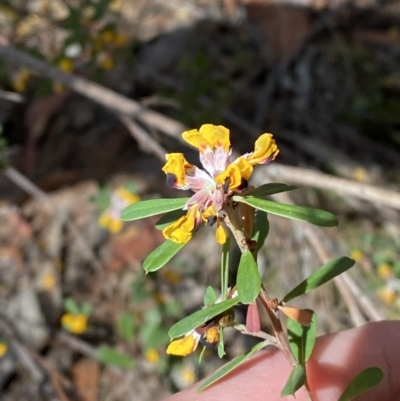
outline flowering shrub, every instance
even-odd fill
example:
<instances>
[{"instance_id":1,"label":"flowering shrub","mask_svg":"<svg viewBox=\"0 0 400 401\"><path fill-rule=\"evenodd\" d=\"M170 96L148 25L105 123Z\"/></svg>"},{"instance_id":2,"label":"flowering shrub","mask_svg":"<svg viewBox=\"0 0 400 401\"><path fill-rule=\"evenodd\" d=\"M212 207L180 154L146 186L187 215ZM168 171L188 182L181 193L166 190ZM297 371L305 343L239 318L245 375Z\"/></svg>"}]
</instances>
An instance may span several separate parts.
<instances>
[{"instance_id":1,"label":"flowering shrub","mask_svg":"<svg viewBox=\"0 0 400 401\"><path fill-rule=\"evenodd\" d=\"M171 341L167 349L168 354L183 356L193 353L200 344L207 346L217 345L219 358L224 355L223 329L233 328L244 334L259 337L262 341L254 346L248 353L229 362L199 386L199 392L229 373L256 352L268 346L275 346L282 351L293 369L281 393L282 397L295 394L302 386L312 400L312 390L307 385L305 365L312 352L315 341L317 322L315 313L310 310L303 310L287 304L299 296L311 291L352 267L355 261L346 257L339 257L325 264L279 300L270 296L258 270L257 255L268 234L268 214L304 221L315 225L328 227L337 225L337 218L326 211L300 206L278 203L266 198L271 195L295 189L295 187L279 183L267 183L256 188L248 184L255 166L273 161L280 152L271 134L264 133L256 141L254 150L230 161L231 147L228 128L206 124L199 129L190 130L183 133L184 140L199 150L203 170L187 161L182 153L171 153L166 155L166 163L163 168L168 186L179 189L190 190L195 193L189 198L159 199L144 200L128 206L122 213L122 220L135 220L155 215L164 214L156 224L157 229L161 229L166 240L146 258L142 266L146 272L153 272L165 266L191 239L202 226L216 226L216 241L222 246L221 269L221 289L218 297L214 288L208 287L204 300L203 308L173 325L169 331ZM375 367L362 372L351 384L351 391L345 392L341 400L349 400L347 393L359 394L381 380L382 372ZM241 252L234 287L228 287L228 264L231 238L235 241ZM262 305L271 320L274 336L262 331L258 305ZM235 322L234 307L240 303L247 305L246 324ZM289 317L285 330L281 318L283 313Z\"/></svg>"}]
</instances>

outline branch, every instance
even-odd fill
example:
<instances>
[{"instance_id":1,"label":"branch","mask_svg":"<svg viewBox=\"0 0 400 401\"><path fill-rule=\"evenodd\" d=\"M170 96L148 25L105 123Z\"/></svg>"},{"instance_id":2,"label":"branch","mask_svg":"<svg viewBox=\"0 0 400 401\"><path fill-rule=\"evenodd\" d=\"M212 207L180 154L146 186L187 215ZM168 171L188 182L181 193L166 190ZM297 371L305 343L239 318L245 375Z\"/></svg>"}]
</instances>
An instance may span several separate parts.
<instances>
[{"instance_id":1,"label":"branch","mask_svg":"<svg viewBox=\"0 0 400 401\"><path fill-rule=\"evenodd\" d=\"M145 108L137 102L117 93L110 89L104 87L85 78L66 73L46 62L38 59L22 51L13 48L4 38L0 37L0 55L14 63L28 68L57 82L60 82L74 91L119 114L123 113L163 132L168 135L180 140L180 133L185 130L185 126L179 122L160 113Z\"/></svg>"}]
</instances>

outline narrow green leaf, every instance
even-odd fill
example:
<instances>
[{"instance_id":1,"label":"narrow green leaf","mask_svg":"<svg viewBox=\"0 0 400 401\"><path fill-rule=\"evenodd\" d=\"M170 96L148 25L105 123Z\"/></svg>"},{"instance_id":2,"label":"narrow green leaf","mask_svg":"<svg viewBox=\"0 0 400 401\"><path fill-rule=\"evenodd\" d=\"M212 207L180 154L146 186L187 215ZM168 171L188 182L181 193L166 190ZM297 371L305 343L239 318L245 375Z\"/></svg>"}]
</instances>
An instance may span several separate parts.
<instances>
[{"instance_id":1,"label":"narrow green leaf","mask_svg":"<svg viewBox=\"0 0 400 401\"><path fill-rule=\"evenodd\" d=\"M305 383L306 377L305 370L303 366L299 364L294 367L284 387L281 392L281 397L285 397L287 396L294 395L296 391L302 387Z\"/></svg>"},{"instance_id":2,"label":"narrow green leaf","mask_svg":"<svg viewBox=\"0 0 400 401\"><path fill-rule=\"evenodd\" d=\"M135 337L136 325L131 313L124 311L118 316L117 323L117 327L119 335L127 342L131 342L134 338Z\"/></svg>"},{"instance_id":3,"label":"narrow green leaf","mask_svg":"<svg viewBox=\"0 0 400 401\"><path fill-rule=\"evenodd\" d=\"M314 272L307 278L286 295L281 302L287 302L294 298L309 292L351 268L355 262L351 259L347 257L340 257L330 261Z\"/></svg>"},{"instance_id":4,"label":"narrow green leaf","mask_svg":"<svg viewBox=\"0 0 400 401\"><path fill-rule=\"evenodd\" d=\"M137 202L128 206L122 211L121 216L122 221L129 221L136 220L168 212L175 210L180 209L185 205L189 198L168 198L166 199L153 199Z\"/></svg>"},{"instance_id":5,"label":"narrow green leaf","mask_svg":"<svg viewBox=\"0 0 400 401\"><path fill-rule=\"evenodd\" d=\"M80 308L74 299L70 297L69 297L65 299L64 300L64 308L66 311L67 312L73 315L79 315L81 312Z\"/></svg>"},{"instance_id":6,"label":"narrow green leaf","mask_svg":"<svg viewBox=\"0 0 400 401\"><path fill-rule=\"evenodd\" d=\"M311 354L315 344L317 324L317 317L314 311L309 311L313 313L313 317L310 326L303 326L299 323L289 318L287 321L287 330L290 347L295 357L297 362L304 365L308 360Z\"/></svg>"},{"instance_id":7,"label":"narrow green leaf","mask_svg":"<svg viewBox=\"0 0 400 401\"><path fill-rule=\"evenodd\" d=\"M123 369L129 369L133 367L134 361L128 355L124 354L109 346L103 345L98 348L96 352L97 359L105 364L110 365L116 366Z\"/></svg>"},{"instance_id":8,"label":"narrow green leaf","mask_svg":"<svg viewBox=\"0 0 400 401\"><path fill-rule=\"evenodd\" d=\"M289 185L281 183L267 183L269 184L265 184L253 189L246 192L245 197L249 196L256 197L260 197L260 198L272 195L278 193L289 191L296 189L297 189L297 187L292 185Z\"/></svg>"},{"instance_id":9,"label":"narrow green leaf","mask_svg":"<svg viewBox=\"0 0 400 401\"><path fill-rule=\"evenodd\" d=\"M254 259L253 255L249 251L245 251L241 256L237 276L237 288L240 300L244 304L249 304L255 300L260 293L261 285L261 278L259 273L257 264Z\"/></svg>"},{"instance_id":10,"label":"narrow green leaf","mask_svg":"<svg viewBox=\"0 0 400 401\"><path fill-rule=\"evenodd\" d=\"M167 240L149 254L143 263L143 268L147 273L157 271L168 263L186 244L180 244L173 242L175 241Z\"/></svg>"},{"instance_id":11,"label":"narrow green leaf","mask_svg":"<svg viewBox=\"0 0 400 401\"><path fill-rule=\"evenodd\" d=\"M224 355L226 355L224 347L223 330L224 329L220 327L219 332L220 338L219 336L218 351L218 355L220 359L223 358Z\"/></svg>"},{"instance_id":12,"label":"narrow green leaf","mask_svg":"<svg viewBox=\"0 0 400 401\"><path fill-rule=\"evenodd\" d=\"M217 296L215 291L213 287L209 286L208 286L205 293L204 298L204 305L206 306L213 305L217 299Z\"/></svg>"},{"instance_id":13,"label":"narrow green leaf","mask_svg":"<svg viewBox=\"0 0 400 401\"><path fill-rule=\"evenodd\" d=\"M345 390L340 397L338 401L350 401L359 395L372 388L379 384L382 379L383 379L384 375L383 371L377 367L371 367L366 369L361 372L353 379Z\"/></svg>"},{"instance_id":14,"label":"narrow green leaf","mask_svg":"<svg viewBox=\"0 0 400 401\"><path fill-rule=\"evenodd\" d=\"M318 226L328 227L337 226L338 224L338 219L331 213L318 209L308 207L286 204L279 203L254 197L248 197L234 196L232 200L247 204L257 209L273 214L295 220L305 221Z\"/></svg>"},{"instance_id":15,"label":"narrow green leaf","mask_svg":"<svg viewBox=\"0 0 400 401\"><path fill-rule=\"evenodd\" d=\"M226 364L212 375L212 376L202 383L197 390L198 393L202 391L222 378L227 375L251 357L255 353L260 350L264 347L271 344L267 341L263 341L255 345L247 354L237 357L231 361Z\"/></svg>"},{"instance_id":16,"label":"narrow green leaf","mask_svg":"<svg viewBox=\"0 0 400 401\"><path fill-rule=\"evenodd\" d=\"M223 246L221 257L221 292L222 300L225 300L226 298L228 286L229 267L230 243L230 237L228 236L226 241L224 245Z\"/></svg>"},{"instance_id":17,"label":"narrow green leaf","mask_svg":"<svg viewBox=\"0 0 400 401\"><path fill-rule=\"evenodd\" d=\"M171 339L179 337L187 333L191 330L196 328L203 324L210 319L222 313L239 303L239 296L234 298L228 299L221 302L197 311L191 315L187 316L180 321L173 325L170 329L168 333Z\"/></svg>"},{"instance_id":18,"label":"narrow green leaf","mask_svg":"<svg viewBox=\"0 0 400 401\"><path fill-rule=\"evenodd\" d=\"M86 316L90 316L93 310L93 305L91 303L87 302L86 302L82 305L81 309L81 313Z\"/></svg>"},{"instance_id":19,"label":"narrow green leaf","mask_svg":"<svg viewBox=\"0 0 400 401\"><path fill-rule=\"evenodd\" d=\"M160 218L156 223L155 226L158 230L162 230L177 220L181 217L187 214L187 210L178 209L167 213Z\"/></svg>"},{"instance_id":20,"label":"narrow green leaf","mask_svg":"<svg viewBox=\"0 0 400 401\"><path fill-rule=\"evenodd\" d=\"M268 214L265 212L261 210L256 210L255 224L254 229L254 233L252 238L257 244L257 252L260 250L263 245L264 244L269 232L269 227Z\"/></svg>"}]
</instances>

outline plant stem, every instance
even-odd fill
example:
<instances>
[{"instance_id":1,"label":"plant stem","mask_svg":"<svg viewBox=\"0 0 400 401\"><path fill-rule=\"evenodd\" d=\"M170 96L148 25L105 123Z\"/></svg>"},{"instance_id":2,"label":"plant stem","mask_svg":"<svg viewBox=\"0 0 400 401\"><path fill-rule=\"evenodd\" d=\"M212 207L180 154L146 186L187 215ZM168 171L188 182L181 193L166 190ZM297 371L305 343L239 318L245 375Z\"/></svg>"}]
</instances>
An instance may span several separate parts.
<instances>
[{"instance_id":1,"label":"plant stem","mask_svg":"<svg viewBox=\"0 0 400 401\"><path fill-rule=\"evenodd\" d=\"M296 366L297 362L291 350L287 336L283 329L281 322L274 309L273 310L274 299L270 297L263 286L260 291L259 298L268 314L272 324L276 338L278 349L279 347L292 367ZM223 220L232 233L240 249L241 253L247 252L251 252L256 262L257 262L257 250L250 251L249 247L249 239L246 237L238 220L237 215L232 205L228 204L225 208L226 215ZM310 401L313 401L313 396L306 380L304 388L307 395Z\"/></svg>"}]
</instances>

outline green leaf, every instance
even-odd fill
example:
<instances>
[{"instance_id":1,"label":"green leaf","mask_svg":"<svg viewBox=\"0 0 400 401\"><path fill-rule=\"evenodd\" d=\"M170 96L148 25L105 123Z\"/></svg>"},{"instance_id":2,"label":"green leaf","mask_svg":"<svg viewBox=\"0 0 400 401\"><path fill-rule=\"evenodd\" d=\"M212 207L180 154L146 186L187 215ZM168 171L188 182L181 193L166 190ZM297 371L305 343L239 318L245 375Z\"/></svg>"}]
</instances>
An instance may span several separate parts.
<instances>
[{"instance_id":1,"label":"green leaf","mask_svg":"<svg viewBox=\"0 0 400 401\"><path fill-rule=\"evenodd\" d=\"M224 348L223 331L223 330L221 327L219 330L219 335L220 335L219 339L218 348L218 355L220 359L223 358L224 355L226 355Z\"/></svg>"},{"instance_id":2,"label":"green leaf","mask_svg":"<svg viewBox=\"0 0 400 401\"><path fill-rule=\"evenodd\" d=\"M308 360L311 354L315 344L317 325L317 318L316 313L310 310L313 314L313 317L310 326L303 326L299 323L289 318L287 321L287 330L290 347L295 357L297 362L304 365Z\"/></svg>"},{"instance_id":3,"label":"green leaf","mask_svg":"<svg viewBox=\"0 0 400 401\"><path fill-rule=\"evenodd\" d=\"M252 239L257 242L257 252L260 250L263 245L264 244L269 232L269 227L268 214L265 212L261 210L257 210L256 213L255 221L254 232Z\"/></svg>"},{"instance_id":4,"label":"green leaf","mask_svg":"<svg viewBox=\"0 0 400 401\"><path fill-rule=\"evenodd\" d=\"M166 241L150 253L147 257L143 263L143 269L147 272L145 273L157 271L169 262L186 244L179 244L175 242L170 240L166 240Z\"/></svg>"},{"instance_id":5,"label":"green leaf","mask_svg":"<svg viewBox=\"0 0 400 401\"><path fill-rule=\"evenodd\" d=\"M231 308L239 302L239 296L234 298L228 299L221 302L197 311L191 315L187 316L175 324L171 327L168 333L171 339L179 337L198 327L203 324L207 321Z\"/></svg>"},{"instance_id":6,"label":"green leaf","mask_svg":"<svg viewBox=\"0 0 400 401\"><path fill-rule=\"evenodd\" d=\"M165 214L157 221L155 226L158 230L162 230L177 220L181 217L187 214L187 210L177 209L179 210L174 210Z\"/></svg>"},{"instance_id":7,"label":"green leaf","mask_svg":"<svg viewBox=\"0 0 400 401\"><path fill-rule=\"evenodd\" d=\"M90 303L89 302L86 302L82 305L81 309L81 313L86 316L88 316L92 313L93 309L93 305Z\"/></svg>"},{"instance_id":8,"label":"green leaf","mask_svg":"<svg viewBox=\"0 0 400 401\"><path fill-rule=\"evenodd\" d=\"M136 330L136 324L130 312L124 311L118 316L117 325L118 332L119 334L125 341L130 342L134 339Z\"/></svg>"},{"instance_id":9,"label":"green leaf","mask_svg":"<svg viewBox=\"0 0 400 401\"><path fill-rule=\"evenodd\" d=\"M384 375L383 371L377 367L371 367L364 370L357 375L350 383L340 397L338 401L350 401L359 395L379 384L382 379L383 379Z\"/></svg>"},{"instance_id":10,"label":"green leaf","mask_svg":"<svg viewBox=\"0 0 400 401\"><path fill-rule=\"evenodd\" d=\"M130 369L134 366L134 362L131 357L127 355L122 353L111 347L106 345L103 345L98 348L96 352L96 356L99 361L107 365L111 365L116 366L123 369Z\"/></svg>"},{"instance_id":11,"label":"green leaf","mask_svg":"<svg viewBox=\"0 0 400 401\"><path fill-rule=\"evenodd\" d=\"M274 194L293 190L298 188L296 186L284 184L282 183L267 183L269 184L265 184L253 189L246 192L245 197L249 196L262 198L263 197L269 196Z\"/></svg>"},{"instance_id":12,"label":"green leaf","mask_svg":"<svg viewBox=\"0 0 400 401\"><path fill-rule=\"evenodd\" d=\"M328 227L337 226L338 224L338 219L331 213L318 209L308 207L293 205L279 203L254 197L248 197L234 196L232 200L247 204L255 208L272 214L296 220L305 221L318 226Z\"/></svg>"},{"instance_id":13,"label":"green leaf","mask_svg":"<svg viewBox=\"0 0 400 401\"><path fill-rule=\"evenodd\" d=\"M189 198L170 198L168 199L154 199L137 202L130 205L122 211L121 216L122 221L129 221L136 220L164 213L183 208Z\"/></svg>"},{"instance_id":14,"label":"green leaf","mask_svg":"<svg viewBox=\"0 0 400 401\"><path fill-rule=\"evenodd\" d=\"M285 397L287 396L294 395L296 391L302 387L305 383L306 377L305 370L303 366L299 364L294 367L284 387L281 392L281 397Z\"/></svg>"},{"instance_id":15,"label":"green leaf","mask_svg":"<svg viewBox=\"0 0 400 401\"><path fill-rule=\"evenodd\" d=\"M347 257L340 257L330 261L314 272L307 278L286 295L281 302L287 302L294 298L309 292L351 268L355 262L351 259Z\"/></svg>"},{"instance_id":16,"label":"green leaf","mask_svg":"<svg viewBox=\"0 0 400 401\"><path fill-rule=\"evenodd\" d=\"M258 267L251 252L247 251L241 255L241 257L238 269L237 280L237 287L238 293L240 300L243 304L249 304L255 300L260 293L261 285L261 278L258 269Z\"/></svg>"},{"instance_id":17,"label":"green leaf","mask_svg":"<svg viewBox=\"0 0 400 401\"><path fill-rule=\"evenodd\" d=\"M229 267L230 245L230 237L228 236L226 241L223 246L221 257L221 292L222 300L225 300L226 298L228 286Z\"/></svg>"},{"instance_id":18,"label":"green leaf","mask_svg":"<svg viewBox=\"0 0 400 401\"><path fill-rule=\"evenodd\" d=\"M64 308L66 311L67 312L73 315L77 315L81 314L81 312L80 308L73 298L69 297L64 300Z\"/></svg>"},{"instance_id":19,"label":"green leaf","mask_svg":"<svg viewBox=\"0 0 400 401\"><path fill-rule=\"evenodd\" d=\"M206 290L206 292L204 296L204 305L206 306L213 305L217 299L217 296L215 291L212 286L208 286Z\"/></svg>"},{"instance_id":20,"label":"green leaf","mask_svg":"<svg viewBox=\"0 0 400 401\"><path fill-rule=\"evenodd\" d=\"M198 393L202 391L222 378L227 375L247 360L255 353L259 350L266 346L270 345L269 341L264 341L255 345L247 354L237 357L231 361L226 364L221 368L217 371L209 378L202 383L197 390Z\"/></svg>"}]
</instances>

